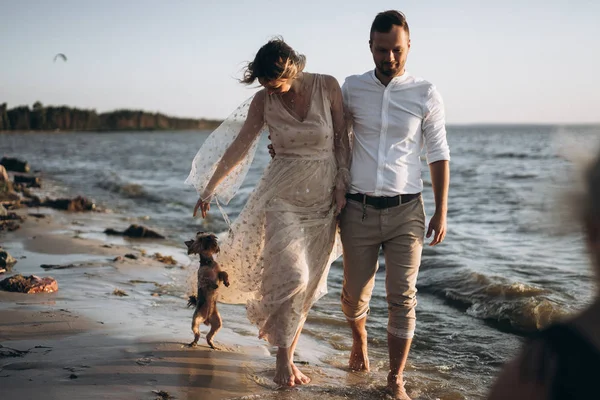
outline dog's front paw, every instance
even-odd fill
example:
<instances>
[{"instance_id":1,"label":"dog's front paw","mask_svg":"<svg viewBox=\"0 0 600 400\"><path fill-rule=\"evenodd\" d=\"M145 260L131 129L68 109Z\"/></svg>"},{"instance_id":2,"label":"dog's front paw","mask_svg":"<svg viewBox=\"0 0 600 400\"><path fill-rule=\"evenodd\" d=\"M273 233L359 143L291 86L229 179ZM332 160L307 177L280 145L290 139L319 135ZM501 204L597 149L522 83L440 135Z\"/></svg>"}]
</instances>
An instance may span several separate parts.
<instances>
[{"instance_id":1,"label":"dog's front paw","mask_svg":"<svg viewBox=\"0 0 600 400\"><path fill-rule=\"evenodd\" d=\"M223 282L226 287L229 287L230 285L229 281L225 281Z\"/></svg>"}]
</instances>

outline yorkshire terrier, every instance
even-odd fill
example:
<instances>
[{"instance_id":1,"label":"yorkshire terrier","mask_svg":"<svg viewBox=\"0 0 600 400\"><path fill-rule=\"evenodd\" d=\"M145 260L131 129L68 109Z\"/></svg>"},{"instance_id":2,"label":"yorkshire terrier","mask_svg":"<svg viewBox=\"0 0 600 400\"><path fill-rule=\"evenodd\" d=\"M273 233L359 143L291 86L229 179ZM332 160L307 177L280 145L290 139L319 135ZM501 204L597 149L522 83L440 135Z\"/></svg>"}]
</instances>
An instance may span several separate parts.
<instances>
[{"instance_id":1,"label":"yorkshire terrier","mask_svg":"<svg viewBox=\"0 0 600 400\"><path fill-rule=\"evenodd\" d=\"M212 348L216 349L212 340L215 335L222 325L222 320L217 308L217 290L221 281L227 288L229 285L228 274L220 269L219 264L213 259L213 255L220 252L217 238L213 233L198 232L193 240L185 241L185 243L188 248L188 254L199 254L200 258L200 264L197 275L197 295L190 295L188 303L188 307L195 306L195 310L192 321L192 330L194 334L194 340L189 344L192 347L196 346L200 336L199 324L203 323L211 327L209 332L206 337L207 344Z\"/></svg>"}]
</instances>

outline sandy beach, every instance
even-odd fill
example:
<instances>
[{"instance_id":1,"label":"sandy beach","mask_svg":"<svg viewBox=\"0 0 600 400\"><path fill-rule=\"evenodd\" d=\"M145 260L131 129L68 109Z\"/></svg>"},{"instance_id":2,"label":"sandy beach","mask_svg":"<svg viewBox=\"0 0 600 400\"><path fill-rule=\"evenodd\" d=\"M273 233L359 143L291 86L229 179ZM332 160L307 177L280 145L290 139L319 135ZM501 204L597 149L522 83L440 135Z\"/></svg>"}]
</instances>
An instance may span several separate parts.
<instances>
[{"instance_id":1,"label":"sandy beach","mask_svg":"<svg viewBox=\"0 0 600 400\"><path fill-rule=\"evenodd\" d=\"M5 155L31 161L31 172L41 179L41 187L30 190L41 197L72 199L80 195L94 201L100 210L92 212L68 212L37 206L16 210L27 218L18 230L0 232L0 245L19 261L0 278L14 274L52 276L58 281L58 293L30 295L0 292L0 390L4 398L19 399L45 394L51 398L113 398L156 399L162 389L174 398L259 399L382 399L387 370L385 274L385 260L381 257L368 325L372 372L357 375L346 370L352 339L339 303L344 278L340 259L332 266L328 279L328 294L312 307L295 356L301 370L314 379L310 385L286 391L277 390L271 380L274 374L274 349L257 338L257 329L249 323L243 305L218 305L225 325L215 338L220 351L210 350L202 338L195 350L184 346L194 338L190 326L193 310L185 306L199 259L187 257L184 243L199 230L226 234L227 226L216 208L206 220L191 218L191 210L197 199L195 191L182 184L198 146L211 132L187 133L114 132L101 135L86 133L0 134L0 145ZM553 172L566 168L550 146L539 148L558 128L495 128L453 129L452 136L462 156L455 161L452 208L449 217L450 234L442 247L425 248L418 282L417 331L406 370L408 394L415 400L447 400L484 399L502 364L517 352L525 336L561 316L585 307L594 292L595 283L579 238L551 236L552 220L547 218L549 193L543 188L562 182ZM225 209L234 221L270 159L264 136L246 182ZM166 239L132 239L104 234L107 227L122 231L133 224L143 225L163 235ZM595 139L598 131L569 128L572 134ZM155 252L174 257L174 265L157 261ZM431 189L424 192L427 213L433 211ZM475 172L471 166L486 158L485 169ZM44 264L59 265L60 269L43 269ZM491 141L505 144L499 147L486 146Z\"/></svg>"},{"instance_id":2,"label":"sandy beach","mask_svg":"<svg viewBox=\"0 0 600 400\"><path fill-rule=\"evenodd\" d=\"M127 239L102 234L105 227L126 224L123 216L100 213L70 213L41 208L24 208L17 211L26 219L17 231L2 233L0 245L18 260L11 271L0 275L0 279L15 274L55 277L59 288L56 293L28 294L0 291L0 383L4 399L33 399L42 395L48 399L239 399L308 399L320 394L330 399L355 398L384 398L383 386L372 386L370 376L357 374L322 364L319 360L322 354L316 341L304 337L296 362L314 379L311 385L290 390L278 390L272 381L274 359L266 343L248 335L240 335L228 327L227 306L221 305L226 326L216 335L217 350L210 349L204 341L205 327L198 348L187 347L192 338L190 327L192 310L186 308L186 293L197 262L186 255L182 246L164 240L144 239ZM153 256L156 251L174 258L176 265L160 262ZM43 269L40 265L52 265L56 267Z\"/></svg>"},{"instance_id":3,"label":"sandy beach","mask_svg":"<svg viewBox=\"0 0 600 400\"><path fill-rule=\"evenodd\" d=\"M152 302L163 296L175 297L168 293L164 264L140 252L139 244L119 245L82 237L71 228L84 226L87 215L52 212L44 218L27 217L20 230L2 235L2 246L18 260L13 272L25 275L52 276L58 281L59 291L51 294L29 294L0 292L0 382L4 398L17 399L38 398L40 394L49 399L104 398L136 399L153 398L233 398L249 394L249 380L245 366L252 359L268 356L263 349L244 344L225 330L216 337L221 349L215 352L203 343L193 350L184 344L190 339L188 310L181 298L181 325L167 326L161 319L162 310L152 311ZM41 264L73 265L68 268L43 271ZM140 258L134 260L117 257L136 252ZM113 295L114 289L121 289L127 296ZM19 211L26 216L28 210L24 209Z\"/></svg>"}]
</instances>

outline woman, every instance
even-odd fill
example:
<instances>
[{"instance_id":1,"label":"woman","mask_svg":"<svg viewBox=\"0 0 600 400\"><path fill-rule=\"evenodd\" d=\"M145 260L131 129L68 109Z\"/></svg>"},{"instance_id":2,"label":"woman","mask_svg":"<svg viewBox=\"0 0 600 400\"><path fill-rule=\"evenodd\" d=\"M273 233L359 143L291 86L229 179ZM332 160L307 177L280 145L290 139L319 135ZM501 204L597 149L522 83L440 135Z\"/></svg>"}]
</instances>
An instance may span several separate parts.
<instances>
[{"instance_id":1,"label":"woman","mask_svg":"<svg viewBox=\"0 0 600 400\"><path fill-rule=\"evenodd\" d=\"M348 130L344 116L341 89L334 77L304 72L305 57L297 53L281 39L274 39L260 48L253 62L249 63L242 82L249 85L257 80L264 87L251 99L246 117L246 104L209 137L195 158L188 182L195 186L200 196L194 210L194 216L199 209L205 218L212 200L227 202L238 188L247 170L263 127L267 126L276 155L267 168L221 247L219 262L228 273L231 285L221 291L221 302L246 303L248 317L259 329L259 336L278 348L274 381L279 385L292 386L311 381L293 364L293 354L307 314L313 303L326 293L326 280L330 264L342 253L336 242L336 216L345 205L345 195L349 180L348 166L350 155Z\"/></svg>"},{"instance_id":2,"label":"woman","mask_svg":"<svg viewBox=\"0 0 600 400\"><path fill-rule=\"evenodd\" d=\"M506 366L494 386L489 399L539 400L554 399L594 399L599 397L597 387L600 376L600 291L594 302L579 315L568 321L549 327L536 338L527 343L520 355ZM596 274L597 283L600 284L600 153L585 175L584 185L585 195L575 201L572 205L580 214L582 225L585 232L587 245ZM571 193L571 199L578 197Z\"/></svg>"}]
</instances>

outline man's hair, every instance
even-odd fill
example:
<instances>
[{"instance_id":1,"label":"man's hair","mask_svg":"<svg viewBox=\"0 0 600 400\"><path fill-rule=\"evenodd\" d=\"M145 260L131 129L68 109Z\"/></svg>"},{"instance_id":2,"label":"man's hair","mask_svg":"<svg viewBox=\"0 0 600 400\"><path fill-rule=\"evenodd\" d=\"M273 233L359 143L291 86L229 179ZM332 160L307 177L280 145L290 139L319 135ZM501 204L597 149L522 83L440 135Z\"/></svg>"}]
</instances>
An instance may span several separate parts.
<instances>
[{"instance_id":1,"label":"man's hair","mask_svg":"<svg viewBox=\"0 0 600 400\"><path fill-rule=\"evenodd\" d=\"M370 35L370 40L373 40L373 32L387 33L391 31L394 25L399 26L404 29L407 34L410 35L409 27L404 14L398 11L394 10L387 10L389 11L380 12L375 18L371 26Z\"/></svg>"},{"instance_id":2,"label":"man's hair","mask_svg":"<svg viewBox=\"0 0 600 400\"><path fill-rule=\"evenodd\" d=\"M257 79L272 80L294 78L305 68L306 59L304 55L298 53L291 47L280 37L276 37L261 47L257 53L254 60L248 64L245 69L243 79L239 80L243 83L251 84Z\"/></svg>"}]
</instances>

